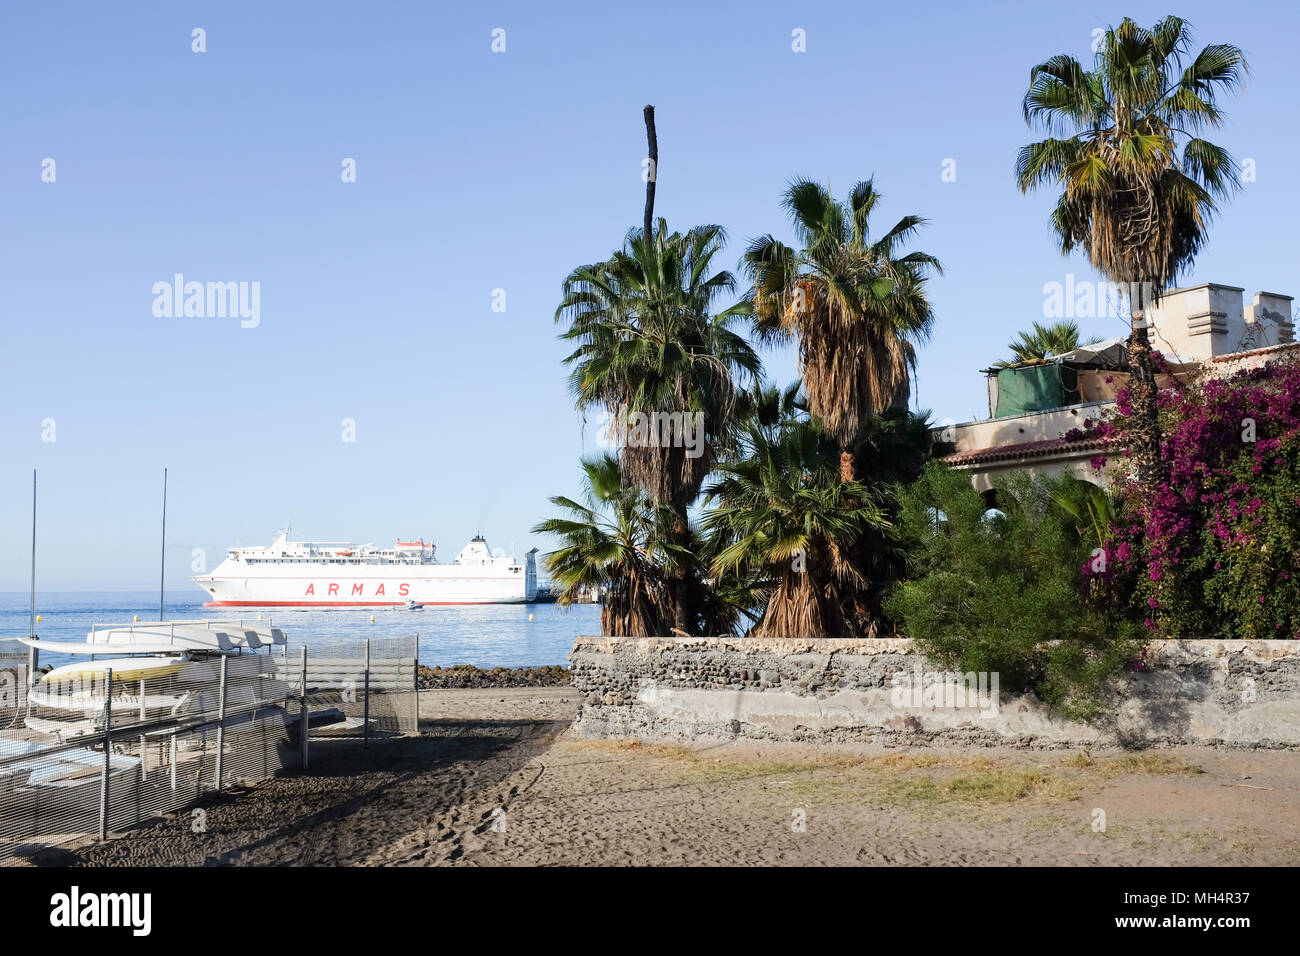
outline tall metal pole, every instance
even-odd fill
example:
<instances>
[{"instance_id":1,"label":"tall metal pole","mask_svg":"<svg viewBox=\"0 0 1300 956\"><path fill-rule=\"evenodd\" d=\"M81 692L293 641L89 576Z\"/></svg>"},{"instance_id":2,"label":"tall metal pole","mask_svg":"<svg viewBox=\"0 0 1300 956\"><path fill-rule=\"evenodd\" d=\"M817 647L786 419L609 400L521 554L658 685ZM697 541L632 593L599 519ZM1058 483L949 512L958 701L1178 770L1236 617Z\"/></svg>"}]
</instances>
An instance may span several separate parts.
<instances>
[{"instance_id":1,"label":"tall metal pole","mask_svg":"<svg viewBox=\"0 0 1300 956\"><path fill-rule=\"evenodd\" d=\"M300 733L302 770L307 770L309 765L308 749L309 745L309 716L307 704L307 648L305 644L301 647L300 698Z\"/></svg>"},{"instance_id":2,"label":"tall metal pole","mask_svg":"<svg viewBox=\"0 0 1300 956\"><path fill-rule=\"evenodd\" d=\"M167 470L165 466L164 473L162 523L162 538L160 562L160 605L159 618L160 622L164 620L164 598L165 564L166 517L167 483Z\"/></svg>"},{"instance_id":3,"label":"tall metal pole","mask_svg":"<svg viewBox=\"0 0 1300 956\"><path fill-rule=\"evenodd\" d=\"M100 840L106 839L109 817L111 754L111 721L112 717L111 702L113 674L112 668L107 668L105 678L106 689L104 711L104 727L103 742L104 756L101 780L101 799L99 829Z\"/></svg>"},{"instance_id":4,"label":"tall metal pole","mask_svg":"<svg viewBox=\"0 0 1300 956\"><path fill-rule=\"evenodd\" d=\"M142 678L139 682L139 693L140 699L138 716L142 725L147 717L146 694L147 690L146 680ZM147 779L148 771L147 738L145 734L140 734L140 743L141 760L140 767L142 780Z\"/></svg>"},{"instance_id":5,"label":"tall metal pole","mask_svg":"<svg viewBox=\"0 0 1300 956\"><path fill-rule=\"evenodd\" d=\"M368 746L370 737L370 679L371 645L370 639L366 637L365 644L364 698L363 713L363 746Z\"/></svg>"},{"instance_id":6,"label":"tall metal pole","mask_svg":"<svg viewBox=\"0 0 1300 956\"><path fill-rule=\"evenodd\" d=\"M37 485L37 473L34 468L33 475L32 540L31 551L31 581L29 627L29 637L35 637L34 625L35 621L35 585L36 577L35 570L36 548Z\"/></svg>"},{"instance_id":7,"label":"tall metal pole","mask_svg":"<svg viewBox=\"0 0 1300 956\"><path fill-rule=\"evenodd\" d=\"M221 658L220 671L218 723L217 724L217 747L215 773L217 791L220 792L222 788L226 706L227 698L227 671L229 656L224 654Z\"/></svg>"},{"instance_id":8,"label":"tall metal pole","mask_svg":"<svg viewBox=\"0 0 1300 956\"><path fill-rule=\"evenodd\" d=\"M35 638L35 591L36 573L35 566L36 554L37 472L34 468L33 475L32 541L31 552L31 580L29 626L29 638ZM29 683L35 683L39 660L39 650L34 647L29 647Z\"/></svg>"},{"instance_id":9,"label":"tall metal pole","mask_svg":"<svg viewBox=\"0 0 1300 956\"><path fill-rule=\"evenodd\" d=\"M419 635L416 631L414 641L414 675L413 732L419 734Z\"/></svg>"}]
</instances>

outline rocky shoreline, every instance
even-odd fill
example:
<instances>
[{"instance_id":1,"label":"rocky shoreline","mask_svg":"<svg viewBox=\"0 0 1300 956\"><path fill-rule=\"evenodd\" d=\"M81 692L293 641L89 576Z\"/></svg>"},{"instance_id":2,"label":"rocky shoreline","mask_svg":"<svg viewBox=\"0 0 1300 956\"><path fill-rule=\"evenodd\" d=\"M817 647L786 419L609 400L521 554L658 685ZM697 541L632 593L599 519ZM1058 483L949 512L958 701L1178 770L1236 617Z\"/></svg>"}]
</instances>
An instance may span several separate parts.
<instances>
[{"instance_id":1,"label":"rocky shoreline","mask_svg":"<svg viewBox=\"0 0 1300 956\"><path fill-rule=\"evenodd\" d=\"M447 668L437 667L431 668L421 665L418 669L418 685L420 689L460 689L565 686L570 684L570 673L567 668L557 665L538 667L510 668L498 667L487 670L470 665L457 665Z\"/></svg>"}]
</instances>

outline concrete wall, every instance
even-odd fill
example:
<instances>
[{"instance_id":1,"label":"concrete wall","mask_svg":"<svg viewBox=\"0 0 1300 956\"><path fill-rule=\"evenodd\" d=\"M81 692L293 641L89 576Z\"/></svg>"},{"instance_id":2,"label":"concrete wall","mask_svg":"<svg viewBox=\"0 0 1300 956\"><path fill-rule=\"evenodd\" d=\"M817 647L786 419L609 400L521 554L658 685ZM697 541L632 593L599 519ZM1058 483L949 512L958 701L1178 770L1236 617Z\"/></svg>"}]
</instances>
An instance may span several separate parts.
<instances>
[{"instance_id":1,"label":"concrete wall","mask_svg":"<svg viewBox=\"0 0 1300 956\"><path fill-rule=\"evenodd\" d=\"M1113 400L1079 405L1050 411L1034 412L938 427L934 430L940 439L954 442L956 452L963 453L999 446L1062 438L1069 430L1082 430L1086 419L1099 420L1115 406Z\"/></svg>"},{"instance_id":2,"label":"concrete wall","mask_svg":"<svg viewBox=\"0 0 1300 956\"><path fill-rule=\"evenodd\" d=\"M1148 647L1143 671L1125 673L1115 688L1115 704L1094 726L1062 720L1032 696L1002 694L995 713L979 701L942 700L942 683L917 697L895 686L896 677L925 682L937 676L906 639L624 638L577 637L570 657L573 685L583 695L574 731L581 737L631 737L649 740L724 740L738 737L819 743L871 742L892 745L965 744L1045 748L1090 745L1151 746L1185 744L1300 749L1300 641L1153 641Z\"/></svg>"}]
</instances>

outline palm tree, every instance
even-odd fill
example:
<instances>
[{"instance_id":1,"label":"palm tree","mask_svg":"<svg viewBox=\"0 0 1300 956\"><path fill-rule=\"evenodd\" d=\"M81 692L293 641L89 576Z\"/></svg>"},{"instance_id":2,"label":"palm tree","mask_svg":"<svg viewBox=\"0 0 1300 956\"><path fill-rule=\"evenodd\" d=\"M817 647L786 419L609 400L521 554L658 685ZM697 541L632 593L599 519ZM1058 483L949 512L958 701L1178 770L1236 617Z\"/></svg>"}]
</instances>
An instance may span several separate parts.
<instances>
[{"instance_id":1,"label":"palm tree","mask_svg":"<svg viewBox=\"0 0 1300 956\"><path fill-rule=\"evenodd\" d=\"M1118 516L1119 501L1111 492L1101 486L1070 476L1063 476L1050 488L1050 497L1053 503L1071 519L1080 536L1088 544L1089 549L1104 548L1110 539L1112 525Z\"/></svg>"},{"instance_id":2,"label":"palm tree","mask_svg":"<svg viewBox=\"0 0 1300 956\"><path fill-rule=\"evenodd\" d=\"M730 429L739 382L761 375L761 364L751 345L731 327L751 310L747 300L717 311L715 301L736 288L732 273L713 270L713 260L725 243L725 231L717 225L699 226L684 234L670 233L663 218L648 243L640 231L629 232L624 246L607 261L576 268L564 282L564 295L555 316L570 323L563 337L579 343L565 362L573 366L569 381L579 409L603 408L620 436L631 425L631 436L619 451L623 481L644 491L651 505L668 507L674 516L673 539L680 552L688 547L691 533L688 512ZM686 632L696 615L698 588L691 587L686 562L681 560L670 597L676 629ZM637 432L647 416L674 416L686 434L664 442L662 432Z\"/></svg>"},{"instance_id":3,"label":"palm tree","mask_svg":"<svg viewBox=\"0 0 1300 956\"><path fill-rule=\"evenodd\" d=\"M932 455L935 439L928 412L913 413L908 408L893 408L872 419L854 447L855 459L864 464L858 475L859 482L876 489L890 522L888 527L865 526L853 558L869 585L858 593L855 611L864 628L874 628L885 616L883 605L886 590L907 572L907 554L900 541L894 524L898 509L896 489L917 480Z\"/></svg>"},{"instance_id":4,"label":"palm tree","mask_svg":"<svg viewBox=\"0 0 1300 956\"><path fill-rule=\"evenodd\" d=\"M717 505L704 516L704 527L712 534L714 575L732 575L746 584L755 598L766 605L753 634L788 637L863 636L872 628L856 611L860 595L870 584L856 562L858 546L865 532L886 530L888 521L876 490L854 480L842 481L836 465L837 445L817 423L798 413L797 386L782 392L772 389L757 393L741 436L739 456L718 465L718 478L707 491L708 501Z\"/></svg>"},{"instance_id":5,"label":"palm tree","mask_svg":"<svg viewBox=\"0 0 1300 956\"><path fill-rule=\"evenodd\" d=\"M811 412L838 442L842 479L852 481L856 470L851 448L870 417L896 405L906 405L916 360L915 345L929 336L934 316L925 289L930 272L942 272L938 259L921 251L901 251L926 220L914 215L905 216L876 240L871 237L868 220L881 197L870 180L856 184L842 205L820 184L802 179L790 183L783 200L802 248L795 251L768 234L751 241L744 258L744 269L754 284L755 329L763 340L798 339L800 367Z\"/></svg>"},{"instance_id":6,"label":"palm tree","mask_svg":"<svg viewBox=\"0 0 1300 956\"><path fill-rule=\"evenodd\" d=\"M546 555L543 563L561 589L558 603L571 605L583 590L605 592L601 615L602 634L608 636L661 635L668 632L662 609L668 606L666 561L659 544L664 536L658 524L661 519L638 489L623 487L617 458L607 455L583 461L585 504L560 495L549 500L566 514L539 522L532 532L552 534L560 539L560 547Z\"/></svg>"},{"instance_id":7,"label":"palm tree","mask_svg":"<svg viewBox=\"0 0 1300 956\"><path fill-rule=\"evenodd\" d=\"M1216 203L1238 187L1233 160L1226 150L1197 135L1224 122L1217 94L1235 89L1248 67L1241 49L1227 44L1211 44L1191 56L1191 29L1182 19L1169 15L1148 31L1128 18L1105 34L1090 71L1069 55L1057 55L1032 68L1023 107L1026 123L1042 127L1049 137L1021 148L1015 173L1022 192L1049 183L1062 190L1051 220L1064 254L1082 246L1094 267L1110 280L1129 288L1132 323L1129 348L1134 423L1130 448L1140 485L1149 499L1162 474L1153 361L1145 312L1189 265L1204 243Z\"/></svg>"},{"instance_id":8,"label":"palm tree","mask_svg":"<svg viewBox=\"0 0 1300 956\"><path fill-rule=\"evenodd\" d=\"M1011 360L1002 360L995 363L995 367L1002 368L1025 364L1041 364L1051 357L1069 352L1082 344L1078 325L1070 320L1063 320L1046 326L1034 321L1032 331L1021 331L1018 338L1007 345L1013 356ZM1098 341L1095 337L1088 344Z\"/></svg>"}]
</instances>

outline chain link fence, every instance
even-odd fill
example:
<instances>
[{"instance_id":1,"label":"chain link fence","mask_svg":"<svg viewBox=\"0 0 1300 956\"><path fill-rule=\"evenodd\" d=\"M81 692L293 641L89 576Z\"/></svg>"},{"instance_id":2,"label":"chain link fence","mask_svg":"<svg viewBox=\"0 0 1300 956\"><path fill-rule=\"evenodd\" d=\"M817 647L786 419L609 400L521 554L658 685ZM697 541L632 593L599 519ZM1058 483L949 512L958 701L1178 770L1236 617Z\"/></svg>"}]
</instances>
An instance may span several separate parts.
<instances>
[{"instance_id":1,"label":"chain link fence","mask_svg":"<svg viewBox=\"0 0 1300 956\"><path fill-rule=\"evenodd\" d=\"M30 848L88 834L106 835L188 807L206 795L236 785L251 785L286 769L308 769L311 740L323 737L350 737L367 744L377 736L418 732L417 636L317 647L286 645L270 654L199 655L161 663L157 657L90 661L53 683L38 673L32 681L26 655L0 654L0 861Z\"/></svg>"}]
</instances>

